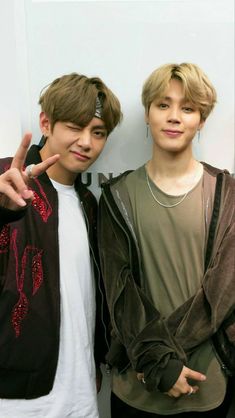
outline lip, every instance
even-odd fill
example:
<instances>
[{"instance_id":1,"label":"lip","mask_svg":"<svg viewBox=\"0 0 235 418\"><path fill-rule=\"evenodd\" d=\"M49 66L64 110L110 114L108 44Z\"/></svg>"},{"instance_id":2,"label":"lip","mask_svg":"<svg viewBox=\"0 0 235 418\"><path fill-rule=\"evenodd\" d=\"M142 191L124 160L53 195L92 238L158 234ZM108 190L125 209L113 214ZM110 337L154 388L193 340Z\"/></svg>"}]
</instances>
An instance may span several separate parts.
<instances>
[{"instance_id":1,"label":"lip","mask_svg":"<svg viewBox=\"0 0 235 418\"><path fill-rule=\"evenodd\" d=\"M77 160L78 159L80 161L84 162L90 160L90 157L87 156L75 151L71 151Z\"/></svg>"},{"instance_id":2,"label":"lip","mask_svg":"<svg viewBox=\"0 0 235 418\"><path fill-rule=\"evenodd\" d=\"M167 136L172 138L179 137L181 135L182 135L183 132L178 130L164 129L163 131L166 136L167 134Z\"/></svg>"}]
</instances>

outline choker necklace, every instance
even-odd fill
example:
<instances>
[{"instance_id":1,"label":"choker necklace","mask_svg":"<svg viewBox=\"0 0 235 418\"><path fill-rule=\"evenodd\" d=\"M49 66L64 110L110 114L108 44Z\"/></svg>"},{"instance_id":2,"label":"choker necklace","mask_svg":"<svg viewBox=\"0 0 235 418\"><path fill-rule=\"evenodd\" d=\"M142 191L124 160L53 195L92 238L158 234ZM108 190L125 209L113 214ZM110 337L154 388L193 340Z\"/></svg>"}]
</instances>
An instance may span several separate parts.
<instances>
[{"instance_id":1,"label":"choker necklace","mask_svg":"<svg viewBox=\"0 0 235 418\"><path fill-rule=\"evenodd\" d=\"M165 204L159 201L154 194L149 181L149 178L146 167L145 166L146 180L147 184L150 192L154 200L161 206L166 208L170 208L175 207L182 203L184 201L188 194L191 190L191 189L187 191L179 201L174 204L170 205Z\"/></svg>"}]
</instances>

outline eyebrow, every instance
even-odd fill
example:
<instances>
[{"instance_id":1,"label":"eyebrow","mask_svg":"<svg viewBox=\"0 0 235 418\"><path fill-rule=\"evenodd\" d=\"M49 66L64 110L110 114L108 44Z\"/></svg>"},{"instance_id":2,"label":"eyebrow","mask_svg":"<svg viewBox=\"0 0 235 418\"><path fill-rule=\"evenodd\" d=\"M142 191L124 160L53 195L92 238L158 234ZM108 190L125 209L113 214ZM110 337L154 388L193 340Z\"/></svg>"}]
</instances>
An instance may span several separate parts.
<instances>
[{"instance_id":1,"label":"eyebrow","mask_svg":"<svg viewBox=\"0 0 235 418\"><path fill-rule=\"evenodd\" d=\"M66 124L67 126L71 126L75 128L75 129L78 128L82 128L82 126L80 126L80 125L73 122L67 122ZM100 129L107 130L107 128L105 124L101 124L103 125L96 125L91 128L93 129Z\"/></svg>"},{"instance_id":2,"label":"eyebrow","mask_svg":"<svg viewBox=\"0 0 235 418\"><path fill-rule=\"evenodd\" d=\"M158 102L164 100L170 101L173 99L169 96L163 96L156 98L154 101Z\"/></svg>"},{"instance_id":3,"label":"eyebrow","mask_svg":"<svg viewBox=\"0 0 235 418\"><path fill-rule=\"evenodd\" d=\"M91 128L93 129L100 129L107 130L106 126L104 125L96 125Z\"/></svg>"},{"instance_id":4,"label":"eyebrow","mask_svg":"<svg viewBox=\"0 0 235 418\"><path fill-rule=\"evenodd\" d=\"M187 98L184 96L184 98L183 96L181 100L180 98L180 102L183 103L191 103L191 101ZM173 98L169 96L166 96L159 99L160 100L165 100L172 101L173 99Z\"/></svg>"}]
</instances>

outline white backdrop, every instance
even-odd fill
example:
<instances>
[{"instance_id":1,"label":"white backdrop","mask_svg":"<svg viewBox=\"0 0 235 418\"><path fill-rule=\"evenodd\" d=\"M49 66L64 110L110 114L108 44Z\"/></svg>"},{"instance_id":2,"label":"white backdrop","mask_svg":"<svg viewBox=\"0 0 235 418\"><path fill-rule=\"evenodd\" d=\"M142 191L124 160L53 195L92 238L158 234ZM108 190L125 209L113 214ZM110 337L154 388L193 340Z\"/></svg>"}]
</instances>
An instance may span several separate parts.
<instances>
[{"instance_id":1,"label":"white backdrop","mask_svg":"<svg viewBox=\"0 0 235 418\"><path fill-rule=\"evenodd\" d=\"M122 125L111 135L103 154L91 170L92 174L92 189L98 195L98 172L108 177L112 173L116 174L128 168L135 168L148 159L151 149L151 140L146 140L146 133L140 95L143 82L153 69L166 62L194 62L203 68L216 87L218 94L218 104L203 130L199 144L195 140L195 150L197 157L222 168L234 169L234 41L233 0L166 0L144 1L80 1L26 0L16 2L17 15L16 40L25 38L25 45L17 43L19 75L24 84L21 100L25 105L20 107L20 118L23 130L32 129L35 143L39 137L37 101L41 88L59 75L74 71L86 74L90 76L99 75L117 95L122 103L124 118ZM84 181L90 180L84 176Z\"/></svg>"},{"instance_id":2,"label":"white backdrop","mask_svg":"<svg viewBox=\"0 0 235 418\"><path fill-rule=\"evenodd\" d=\"M169 62L194 62L203 68L215 86L218 94L218 103L202 132L200 142L195 141L195 151L198 158L216 166L234 171L234 21L233 0L195 0L109 1L0 0L0 32L1 52L0 83L1 94L0 107L0 156L12 155L20 140L22 133L28 130L32 130L34 142L38 142L40 135L38 124L39 109L37 102L41 88L60 75L75 71L91 76L99 75L119 98L122 104L124 119L122 123L110 137L101 157L90 170L92 180L91 189L99 196L99 173L107 176L138 167L149 158L151 151L151 140L146 138L143 110L140 99L142 85L147 76L159 65ZM100 398L101 418L109 418L108 394L107 383ZM84 174L84 183L89 178Z\"/></svg>"}]
</instances>

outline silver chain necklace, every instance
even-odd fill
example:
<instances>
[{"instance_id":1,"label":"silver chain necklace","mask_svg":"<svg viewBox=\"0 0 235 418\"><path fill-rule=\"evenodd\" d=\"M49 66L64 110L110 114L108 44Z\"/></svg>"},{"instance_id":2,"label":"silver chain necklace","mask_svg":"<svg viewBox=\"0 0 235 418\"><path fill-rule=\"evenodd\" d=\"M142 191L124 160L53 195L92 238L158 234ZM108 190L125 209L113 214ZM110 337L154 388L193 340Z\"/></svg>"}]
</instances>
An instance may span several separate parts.
<instances>
[{"instance_id":1,"label":"silver chain necklace","mask_svg":"<svg viewBox=\"0 0 235 418\"><path fill-rule=\"evenodd\" d=\"M158 200L154 194L152 189L150 185L148 173L147 175L147 169L145 169L146 175L146 179L149 190L154 200L161 206L167 208L171 208L177 206L183 202L187 196L190 190L186 192L183 196L177 203L170 205L164 204Z\"/></svg>"}]
</instances>

